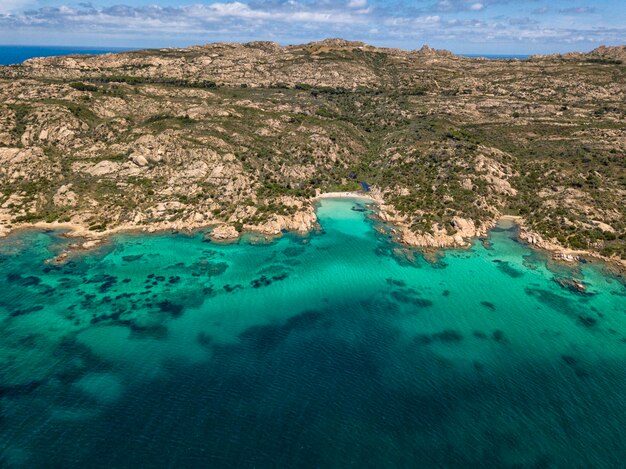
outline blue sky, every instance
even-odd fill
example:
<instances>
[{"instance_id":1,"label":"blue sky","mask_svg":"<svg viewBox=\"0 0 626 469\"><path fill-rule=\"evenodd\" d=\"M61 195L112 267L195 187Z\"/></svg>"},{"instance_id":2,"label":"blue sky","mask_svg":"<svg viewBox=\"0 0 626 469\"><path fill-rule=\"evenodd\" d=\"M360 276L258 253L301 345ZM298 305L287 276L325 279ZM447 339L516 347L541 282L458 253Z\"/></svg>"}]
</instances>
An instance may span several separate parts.
<instances>
[{"instance_id":1,"label":"blue sky","mask_svg":"<svg viewBox=\"0 0 626 469\"><path fill-rule=\"evenodd\" d=\"M270 40L283 44L303 43L330 37L360 40L376 45L415 49L426 43L433 47L449 49L457 53L527 54L589 50L602 44L612 45L626 44L626 0L392 0L388 1L372 0L178 0L0 0L0 44L153 47L181 46L220 41Z\"/></svg>"}]
</instances>

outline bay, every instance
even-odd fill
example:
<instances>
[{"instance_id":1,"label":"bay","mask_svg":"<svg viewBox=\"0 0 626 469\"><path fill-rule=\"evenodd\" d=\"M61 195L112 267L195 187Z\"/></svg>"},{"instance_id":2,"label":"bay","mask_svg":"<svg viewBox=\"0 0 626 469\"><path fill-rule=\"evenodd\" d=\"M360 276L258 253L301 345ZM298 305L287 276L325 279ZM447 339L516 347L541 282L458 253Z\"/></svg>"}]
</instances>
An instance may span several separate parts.
<instances>
[{"instance_id":1,"label":"bay","mask_svg":"<svg viewBox=\"0 0 626 469\"><path fill-rule=\"evenodd\" d=\"M204 241L202 234L118 235L102 248L78 255L59 267L47 262L69 242L55 232L22 232L0 241L0 276L5 286L0 296L0 465L10 467L528 467L620 467L626 459L626 387L626 287L597 263L572 268L550 264L546 255L517 242L515 226L501 225L492 232L488 243L476 242L470 250L446 250L436 263L428 262L416 251L394 244L368 213L351 210L362 200L321 200L317 212L323 230L306 236L287 235L267 244L251 238L229 246ZM558 279L576 279L587 287L582 294Z\"/></svg>"}]
</instances>

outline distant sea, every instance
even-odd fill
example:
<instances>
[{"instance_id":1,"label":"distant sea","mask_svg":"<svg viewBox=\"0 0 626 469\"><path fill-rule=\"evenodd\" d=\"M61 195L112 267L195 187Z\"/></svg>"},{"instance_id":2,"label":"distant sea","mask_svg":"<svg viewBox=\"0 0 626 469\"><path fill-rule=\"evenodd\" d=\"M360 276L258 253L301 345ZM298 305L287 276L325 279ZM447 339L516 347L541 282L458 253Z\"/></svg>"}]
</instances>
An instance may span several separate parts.
<instances>
[{"instance_id":1,"label":"distant sea","mask_svg":"<svg viewBox=\"0 0 626 469\"><path fill-rule=\"evenodd\" d=\"M508 55L486 54L457 54L464 57L473 58L481 58L501 60L506 60L517 59L521 60L528 59L532 55Z\"/></svg>"},{"instance_id":2,"label":"distant sea","mask_svg":"<svg viewBox=\"0 0 626 469\"><path fill-rule=\"evenodd\" d=\"M38 57L44 57L75 54L101 54L113 52L122 52L132 49L126 48L117 48L113 47L109 48L60 46L24 46L0 45L0 65L18 64L28 59Z\"/></svg>"}]
</instances>

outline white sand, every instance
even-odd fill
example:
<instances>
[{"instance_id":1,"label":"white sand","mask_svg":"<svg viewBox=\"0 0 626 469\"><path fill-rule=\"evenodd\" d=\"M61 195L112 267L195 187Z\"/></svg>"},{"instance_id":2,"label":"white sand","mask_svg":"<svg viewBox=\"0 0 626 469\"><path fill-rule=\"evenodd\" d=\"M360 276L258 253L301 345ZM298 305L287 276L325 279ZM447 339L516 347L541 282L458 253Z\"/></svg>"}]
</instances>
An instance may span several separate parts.
<instances>
[{"instance_id":1,"label":"white sand","mask_svg":"<svg viewBox=\"0 0 626 469\"><path fill-rule=\"evenodd\" d=\"M374 203L382 203L382 201L373 197L373 196L364 193L356 192L329 192L327 193L323 193L317 196L312 199L313 201L321 199L341 198L345 198L364 199L370 201Z\"/></svg>"}]
</instances>

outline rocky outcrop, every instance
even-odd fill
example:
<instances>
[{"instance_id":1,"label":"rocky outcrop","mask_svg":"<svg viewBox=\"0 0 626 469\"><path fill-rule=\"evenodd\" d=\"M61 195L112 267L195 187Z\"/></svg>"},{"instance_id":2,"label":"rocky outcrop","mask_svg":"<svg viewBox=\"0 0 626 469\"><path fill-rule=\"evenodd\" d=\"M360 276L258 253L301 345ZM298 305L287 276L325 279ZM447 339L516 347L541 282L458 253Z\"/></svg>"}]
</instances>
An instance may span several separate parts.
<instances>
[{"instance_id":1,"label":"rocky outcrop","mask_svg":"<svg viewBox=\"0 0 626 469\"><path fill-rule=\"evenodd\" d=\"M72 184L62 185L57 191L53 197L53 203L58 206L63 207L73 207L77 205L78 201L78 197L76 193L71 190Z\"/></svg>"},{"instance_id":2,"label":"rocky outcrop","mask_svg":"<svg viewBox=\"0 0 626 469\"><path fill-rule=\"evenodd\" d=\"M604 61L622 63L626 62L626 45L610 46L602 45L589 52L572 52L564 54L540 55L535 55L531 56L531 60L550 60L557 58L567 60L577 60Z\"/></svg>"},{"instance_id":3,"label":"rocky outcrop","mask_svg":"<svg viewBox=\"0 0 626 469\"><path fill-rule=\"evenodd\" d=\"M455 231L452 235L437 225L432 225L432 233L415 232L408 226L399 225L399 241L409 246L424 248L466 247L470 245L471 240L486 235L487 228L478 229L472 220L468 220L458 217L453 217L452 225Z\"/></svg>"},{"instance_id":4,"label":"rocky outcrop","mask_svg":"<svg viewBox=\"0 0 626 469\"><path fill-rule=\"evenodd\" d=\"M53 178L53 175L58 172L58 168L53 163L44 153L42 149L38 147L26 148L4 148L0 147L0 178L6 182L28 181L32 181L45 178Z\"/></svg>"},{"instance_id":5,"label":"rocky outcrop","mask_svg":"<svg viewBox=\"0 0 626 469\"><path fill-rule=\"evenodd\" d=\"M218 241L233 241L239 238L240 234L237 230L233 225L220 225L210 231L209 236L211 240Z\"/></svg>"},{"instance_id":6,"label":"rocky outcrop","mask_svg":"<svg viewBox=\"0 0 626 469\"><path fill-rule=\"evenodd\" d=\"M279 215L275 215L268 221L259 225L245 225L245 229L259 233L268 236L277 236L287 231L302 233L306 233L314 229L317 224L317 219L312 207L308 207L307 210L301 210L290 216Z\"/></svg>"}]
</instances>

